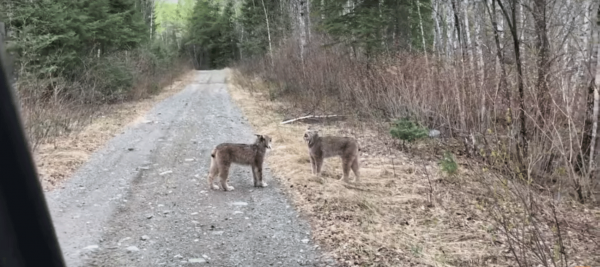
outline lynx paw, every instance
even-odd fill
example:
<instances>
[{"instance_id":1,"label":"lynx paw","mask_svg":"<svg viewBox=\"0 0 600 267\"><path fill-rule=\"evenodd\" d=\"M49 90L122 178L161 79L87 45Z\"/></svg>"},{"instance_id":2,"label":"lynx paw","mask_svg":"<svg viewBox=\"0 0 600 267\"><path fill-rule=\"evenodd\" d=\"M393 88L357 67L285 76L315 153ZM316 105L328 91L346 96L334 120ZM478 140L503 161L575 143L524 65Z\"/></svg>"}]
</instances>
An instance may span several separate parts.
<instances>
[{"instance_id":1,"label":"lynx paw","mask_svg":"<svg viewBox=\"0 0 600 267\"><path fill-rule=\"evenodd\" d=\"M211 187L213 190L219 190L219 186L218 185L212 184Z\"/></svg>"},{"instance_id":2,"label":"lynx paw","mask_svg":"<svg viewBox=\"0 0 600 267\"><path fill-rule=\"evenodd\" d=\"M269 185L267 183L263 182L261 182L259 186L262 187L266 187Z\"/></svg>"},{"instance_id":3,"label":"lynx paw","mask_svg":"<svg viewBox=\"0 0 600 267\"><path fill-rule=\"evenodd\" d=\"M233 191L234 189L234 187L233 186L229 186L229 185L225 187L225 191Z\"/></svg>"}]
</instances>

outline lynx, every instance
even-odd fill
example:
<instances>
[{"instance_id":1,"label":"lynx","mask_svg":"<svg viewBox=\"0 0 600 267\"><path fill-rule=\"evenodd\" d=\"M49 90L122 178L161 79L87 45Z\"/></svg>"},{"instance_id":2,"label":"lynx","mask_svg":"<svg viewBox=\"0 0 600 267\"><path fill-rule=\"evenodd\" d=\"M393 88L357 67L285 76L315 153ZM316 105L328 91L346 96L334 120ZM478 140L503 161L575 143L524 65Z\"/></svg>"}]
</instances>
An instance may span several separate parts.
<instances>
[{"instance_id":1,"label":"lynx","mask_svg":"<svg viewBox=\"0 0 600 267\"><path fill-rule=\"evenodd\" d=\"M356 177L355 182L359 182L359 146L356 140L351 137L327 136L320 137L316 130L307 130L304 134L303 138L308 147L312 171L312 173L317 175L319 178L321 175L321 167L325 158L340 156L342 160L343 175L342 179L346 182L350 182L349 177L350 168L353 171Z\"/></svg>"},{"instance_id":2,"label":"lynx","mask_svg":"<svg viewBox=\"0 0 600 267\"><path fill-rule=\"evenodd\" d=\"M225 143L221 143L214 148L211 153L211 163L208 178L209 187L215 190L219 189L218 185L214 184L214 176L218 174L220 177L221 188L225 191L235 190L233 186L228 185L228 175L231 164L235 163L240 165L251 166L253 177L255 187L265 187L268 185L263 180L263 174L262 165L268 148L271 149L271 136L256 134L257 138L253 144Z\"/></svg>"}]
</instances>

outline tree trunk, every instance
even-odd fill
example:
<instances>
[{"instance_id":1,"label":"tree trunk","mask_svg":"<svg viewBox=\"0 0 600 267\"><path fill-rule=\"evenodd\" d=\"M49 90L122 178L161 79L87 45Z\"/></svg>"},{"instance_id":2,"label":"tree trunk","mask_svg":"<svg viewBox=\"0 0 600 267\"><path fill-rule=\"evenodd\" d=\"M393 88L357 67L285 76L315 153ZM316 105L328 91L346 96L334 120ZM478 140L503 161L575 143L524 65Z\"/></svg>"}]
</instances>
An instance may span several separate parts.
<instances>
[{"instance_id":1,"label":"tree trunk","mask_svg":"<svg viewBox=\"0 0 600 267\"><path fill-rule=\"evenodd\" d=\"M310 9L311 1L309 0L305 0L307 1L306 6L306 14L307 28L306 26L307 30L308 41L312 40L311 39L311 16Z\"/></svg>"},{"instance_id":2,"label":"tree trunk","mask_svg":"<svg viewBox=\"0 0 600 267\"><path fill-rule=\"evenodd\" d=\"M517 79L519 98L519 106L520 134L518 140L518 149L517 153L520 158L518 160L521 166L525 168L524 160L528 154L528 138L526 126L524 95L524 85L522 63L520 52L520 41L518 37L518 29L516 23L516 2L511 5L510 15L502 3L502 0L497 0L499 6L503 13L509 28L512 37L515 57L515 61L517 72ZM522 169L519 171L522 172L526 170Z\"/></svg>"},{"instance_id":3,"label":"tree trunk","mask_svg":"<svg viewBox=\"0 0 600 267\"><path fill-rule=\"evenodd\" d=\"M465 49L464 51L463 46L464 41L462 37L462 29L460 20L459 5L458 0L451 0L450 3L452 8L454 21L454 25L457 39L456 39L462 55L464 60L465 53ZM457 48L455 45L455 49Z\"/></svg>"},{"instance_id":4,"label":"tree trunk","mask_svg":"<svg viewBox=\"0 0 600 267\"><path fill-rule=\"evenodd\" d=\"M432 16L434 21L435 27L435 29L433 41L433 46L438 56L442 54L442 33L439 20L439 4L438 0L432 0L432 10L433 8Z\"/></svg>"},{"instance_id":5,"label":"tree trunk","mask_svg":"<svg viewBox=\"0 0 600 267\"><path fill-rule=\"evenodd\" d=\"M456 41L454 33L453 20L452 8L447 6L445 6L445 17L446 39L446 49L447 55L448 57L453 56L455 51L456 51ZM450 5L450 3L447 4Z\"/></svg>"},{"instance_id":6,"label":"tree trunk","mask_svg":"<svg viewBox=\"0 0 600 267\"><path fill-rule=\"evenodd\" d=\"M306 42L306 28L304 15L305 6L304 8L305 2L307 0L298 0L298 11L299 11L298 15L300 40L300 56L303 63L304 61Z\"/></svg>"},{"instance_id":7,"label":"tree trunk","mask_svg":"<svg viewBox=\"0 0 600 267\"><path fill-rule=\"evenodd\" d=\"M496 0L492 0L492 7L489 6L487 1L484 2L485 8L490 18L491 24L492 24L494 40L496 48L496 66L500 73L500 77L497 85L498 91L504 92L503 104L506 109L506 123L504 126L507 132L510 132L513 122L512 107L512 95L510 89L508 88L507 73L504 61L504 54L501 39L503 38L502 33L502 24L497 22L503 17L498 17L496 2ZM496 119L502 116L502 112L495 112Z\"/></svg>"},{"instance_id":8,"label":"tree trunk","mask_svg":"<svg viewBox=\"0 0 600 267\"><path fill-rule=\"evenodd\" d=\"M533 13L536 35L536 41L535 46L538 52L537 59L537 71L538 69L536 86L537 92L537 101L539 106L538 115L538 119L537 121L540 127L544 127L546 116L550 115L549 114L550 94L548 89L547 76L550 67L549 64L549 44L547 26L546 6L547 6L546 0L534 0L533 7Z\"/></svg>"},{"instance_id":9,"label":"tree trunk","mask_svg":"<svg viewBox=\"0 0 600 267\"><path fill-rule=\"evenodd\" d=\"M423 50L425 54L426 65L429 66L428 59L427 48L424 34L423 23L422 17L420 9L420 1L418 0L416 1L417 5L417 9L419 18L419 23L422 40Z\"/></svg>"},{"instance_id":10,"label":"tree trunk","mask_svg":"<svg viewBox=\"0 0 600 267\"><path fill-rule=\"evenodd\" d=\"M264 0L261 0L264 12L266 22L268 39L269 47L269 51L271 66L274 66L273 56L272 49L272 42L271 38L269 22L268 15L265 4L264 5Z\"/></svg>"},{"instance_id":11,"label":"tree trunk","mask_svg":"<svg viewBox=\"0 0 600 267\"><path fill-rule=\"evenodd\" d=\"M474 64L474 62L471 50L472 45L470 32L469 21L469 5L468 1L465 1L460 4L462 5L461 12L464 16L463 15L464 21L463 30L465 37L465 43L464 45L467 56L469 63L473 67L473 71L475 69Z\"/></svg>"},{"instance_id":12,"label":"tree trunk","mask_svg":"<svg viewBox=\"0 0 600 267\"><path fill-rule=\"evenodd\" d=\"M590 60L588 67L588 72L587 103L586 118L584 124L584 130L581 147L581 153L575 167L579 174L586 174L586 171L591 172L591 170L594 166L594 153L598 153L595 147L598 143L597 141L598 111L598 107L600 100L598 98L598 94L600 79L598 64L598 55L600 43L599 37L600 27L600 7L596 2L593 10L597 11L592 24L589 41L591 45L589 50ZM591 169L586 170L586 166ZM590 172L590 177L593 177Z\"/></svg>"},{"instance_id":13,"label":"tree trunk","mask_svg":"<svg viewBox=\"0 0 600 267\"><path fill-rule=\"evenodd\" d=\"M475 53L477 57L477 67L479 71L479 84L481 96L480 124L480 130L483 130L487 128L486 115L486 96L485 79L486 81L485 72L485 65L483 56L482 43L482 36L481 25L485 23L483 16L477 16L477 20L474 22L475 28ZM475 7L475 10L479 11L481 10L481 6L478 2Z\"/></svg>"},{"instance_id":14,"label":"tree trunk","mask_svg":"<svg viewBox=\"0 0 600 267\"><path fill-rule=\"evenodd\" d=\"M457 80L459 79L459 75L457 72L457 68L460 67L461 69L461 75L460 80L464 79L464 61L464 55L463 42L461 34L461 28L460 17L458 9L458 0L452 0L450 2L452 9L454 21L454 27L457 39L457 43L461 51L460 66L453 67L454 74ZM461 130L467 130L466 118L464 109L465 103L466 94L464 92L464 87L459 84L460 83L455 83L457 106L459 114ZM457 49L456 45L453 49Z\"/></svg>"},{"instance_id":15,"label":"tree trunk","mask_svg":"<svg viewBox=\"0 0 600 267\"><path fill-rule=\"evenodd\" d=\"M594 157L595 153L594 151L596 148L598 136L597 134L598 130L598 126L600 103L600 68L598 68L598 60L600 48L600 8L599 8L597 13L596 26L596 34L594 48L592 51L596 62L594 77L594 90L593 120L592 137L590 148L590 160L589 167L591 172L590 177L594 177L596 166Z\"/></svg>"}]
</instances>

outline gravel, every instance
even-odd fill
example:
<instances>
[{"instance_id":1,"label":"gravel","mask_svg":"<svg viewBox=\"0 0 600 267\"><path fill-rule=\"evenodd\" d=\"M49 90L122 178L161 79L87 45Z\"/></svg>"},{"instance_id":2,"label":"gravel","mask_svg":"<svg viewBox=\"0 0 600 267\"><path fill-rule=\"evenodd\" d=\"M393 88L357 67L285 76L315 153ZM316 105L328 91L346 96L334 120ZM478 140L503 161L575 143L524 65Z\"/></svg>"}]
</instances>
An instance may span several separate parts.
<instances>
[{"instance_id":1,"label":"gravel","mask_svg":"<svg viewBox=\"0 0 600 267\"><path fill-rule=\"evenodd\" d=\"M266 165L265 178L270 185L265 188L253 188L250 167L234 165L230 172L230 183L236 190L229 192L211 190L206 184L211 149L220 142L253 142L254 133L240 111L232 102L226 90L224 71L198 71L195 80L179 93L157 104L140 123L129 126L97 152L64 184L64 188L47 192L46 196L62 251L68 266L183 266L191 265L222 266L324 266L333 262L319 251L311 239L309 225L295 210L283 192L279 183L271 177Z\"/></svg>"}]
</instances>

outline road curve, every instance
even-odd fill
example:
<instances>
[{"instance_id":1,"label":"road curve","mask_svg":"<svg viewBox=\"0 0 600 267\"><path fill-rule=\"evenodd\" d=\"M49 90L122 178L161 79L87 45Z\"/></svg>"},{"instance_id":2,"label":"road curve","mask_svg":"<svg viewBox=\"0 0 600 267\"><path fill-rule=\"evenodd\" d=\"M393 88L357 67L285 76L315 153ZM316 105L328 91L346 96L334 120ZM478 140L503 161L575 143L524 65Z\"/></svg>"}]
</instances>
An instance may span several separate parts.
<instances>
[{"instance_id":1,"label":"road curve","mask_svg":"<svg viewBox=\"0 0 600 267\"><path fill-rule=\"evenodd\" d=\"M141 122L129 126L97 152L64 184L64 188L47 192L46 196L64 256L69 267L84 266L321 266L332 265L332 260L325 260L311 239L309 225L295 210L284 194L278 182L272 179L267 166L266 175L267 188L253 188L250 167L234 166L230 174L230 182L235 188L233 192L213 191L208 188L206 181L211 149L220 142L252 142L255 134L240 111L231 100L226 89L226 71L198 71L195 80L179 93L157 104Z\"/></svg>"}]
</instances>

